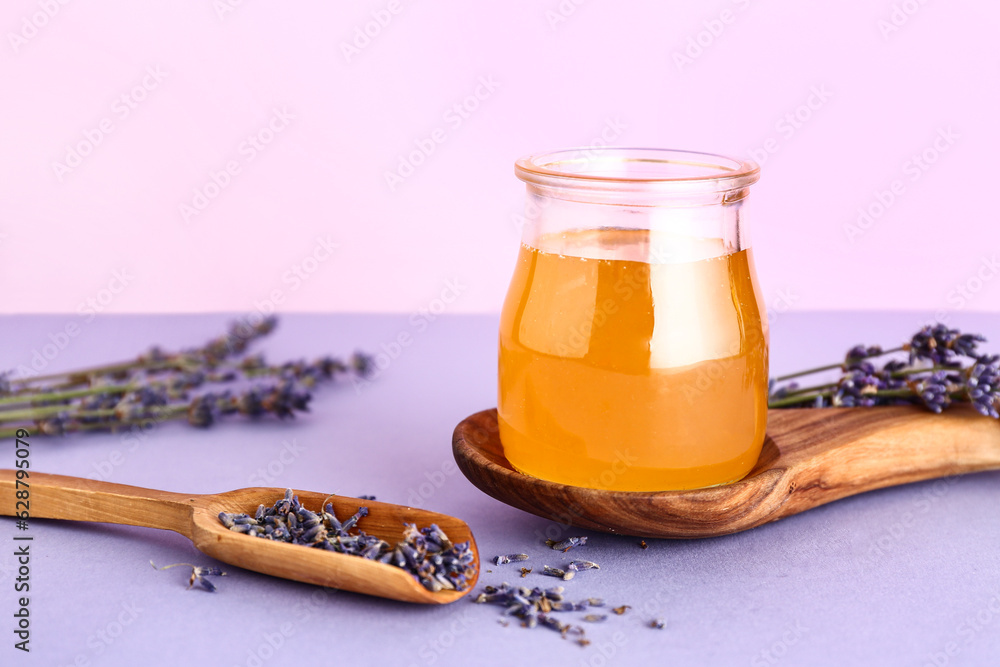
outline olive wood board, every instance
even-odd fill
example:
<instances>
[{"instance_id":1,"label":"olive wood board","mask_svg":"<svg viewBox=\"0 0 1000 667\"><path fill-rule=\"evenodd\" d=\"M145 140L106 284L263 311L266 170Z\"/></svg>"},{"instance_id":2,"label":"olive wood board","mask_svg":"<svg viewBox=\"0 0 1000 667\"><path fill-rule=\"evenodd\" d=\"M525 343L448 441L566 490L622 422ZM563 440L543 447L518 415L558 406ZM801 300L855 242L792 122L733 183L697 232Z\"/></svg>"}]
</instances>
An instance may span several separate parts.
<instances>
[{"instance_id":1,"label":"olive wood board","mask_svg":"<svg viewBox=\"0 0 1000 667\"><path fill-rule=\"evenodd\" d=\"M453 432L453 452L460 470L476 487L500 501L533 514L572 526L610 533L656 538L695 538L719 536L746 530L852 495L876 489L934 478L1000 468L1000 424L963 405L938 415L912 406L769 410L766 440L756 465L744 479L728 485L689 490L644 492L611 491L578 487L545 481L516 471L505 458L499 438L496 409L479 412L462 421Z\"/></svg>"}]
</instances>

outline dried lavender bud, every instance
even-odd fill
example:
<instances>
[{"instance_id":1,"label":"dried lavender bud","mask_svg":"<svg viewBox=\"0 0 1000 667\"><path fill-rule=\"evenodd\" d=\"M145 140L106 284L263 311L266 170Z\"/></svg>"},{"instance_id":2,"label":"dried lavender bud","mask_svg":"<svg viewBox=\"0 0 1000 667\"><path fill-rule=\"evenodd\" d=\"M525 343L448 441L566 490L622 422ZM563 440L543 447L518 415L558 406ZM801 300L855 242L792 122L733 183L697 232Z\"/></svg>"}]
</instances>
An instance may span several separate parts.
<instances>
[{"instance_id":1,"label":"dried lavender bud","mask_svg":"<svg viewBox=\"0 0 1000 667\"><path fill-rule=\"evenodd\" d=\"M603 622L607 620L608 616L604 614L588 614L583 617L583 620L587 622L597 623L598 622Z\"/></svg>"},{"instance_id":2,"label":"dried lavender bud","mask_svg":"<svg viewBox=\"0 0 1000 667\"><path fill-rule=\"evenodd\" d=\"M799 389L800 385L795 382L791 382L786 385L773 392L770 394L772 399L781 399L787 397L791 393Z\"/></svg>"},{"instance_id":3,"label":"dried lavender bud","mask_svg":"<svg viewBox=\"0 0 1000 667\"><path fill-rule=\"evenodd\" d=\"M543 574L560 578L564 580L569 580L574 577L575 573L574 571L565 571L561 569L543 565Z\"/></svg>"},{"instance_id":4,"label":"dried lavender bud","mask_svg":"<svg viewBox=\"0 0 1000 667\"><path fill-rule=\"evenodd\" d=\"M599 565L593 562L584 560L574 560L569 563L568 568L569 570L578 571L593 569L600 569Z\"/></svg>"},{"instance_id":5,"label":"dried lavender bud","mask_svg":"<svg viewBox=\"0 0 1000 667\"><path fill-rule=\"evenodd\" d=\"M470 542L453 544L436 524L418 530L414 524L404 524L404 540L393 547L383 540L359 530L355 533L350 532L368 513L368 508L362 507L351 517L342 523L337 520L331 503L325 504L321 513L315 513L302 506L297 496L290 489L270 508L258 508L257 515L263 515L264 527L252 525L259 522L247 515L220 513L220 521L232 530L271 540L303 545L357 556L407 570L416 581L432 592L444 590L465 590L476 573L475 558Z\"/></svg>"},{"instance_id":6,"label":"dried lavender bud","mask_svg":"<svg viewBox=\"0 0 1000 667\"><path fill-rule=\"evenodd\" d=\"M664 619L657 619L650 621L649 626L654 629L663 629L666 624Z\"/></svg>"},{"instance_id":7,"label":"dried lavender bud","mask_svg":"<svg viewBox=\"0 0 1000 667\"><path fill-rule=\"evenodd\" d=\"M521 567L520 570L520 574L521 578L526 578L527 574L531 573L534 570L531 568Z\"/></svg>"},{"instance_id":8,"label":"dried lavender bud","mask_svg":"<svg viewBox=\"0 0 1000 667\"><path fill-rule=\"evenodd\" d=\"M998 361L1000 357L994 356L984 356L979 358L969 371L966 381L966 392L975 409L985 416L1000 420L1000 365Z\"/></svg>"},{"instance_id":9,"label":"dried lavender bud","mask_svg":"<svg viewBox=\"0 0 1000 667\"><path fill-rule=\"evenodd\" d=\"M639 545L641 549L646 549L648 548L648 544L644 541L646 540L640 540Z\"/></svg>"},{"instance_id":10,"label":"dried lavender bud","mask_svg":"<svg viewBox=\"0 0 1000 667\"><path fill-rule=\"evenodd\" d=\"M215 420L215 396L209 393L202 396L196 397L189 406L187 412L188 422L192 425L197 427L206 428L212 425Z\"/></svg>"},{"instance_id":11,"label":"dried lavender bud","mask_svg":"<svg viewBox=\"0 0 1000 667\"><path fill-rule=\"evenodd\" d=\"M494 558L494 562L496 565L500 565L527 560L529 558L527 554L509 554L507 555L499 555Z\"/></svg>"},{"instance_id":12,"label":"dried lavender bud","mask_svg":"<svg viewBox=\"0 0 1000 667\"><path fill-rule=\"evenodd\" d=\"M878 402L877 392L881 389L886 389L887 385L884 378L871 372L875 369L867 368L858 368L847 373L837 384L836 390L831 398L832 405L837 407L875 406Z\"/></svg>"},{"instance_id":13,"label":"dried lavender bud","mask_svg":"<svg viewBox=\"0 0 1000 667\"><path fill-rule=\"evenodd\" d=\"M879 345L871 346L857 345L849 350L845 358L845 367L850 368L867 358L881 355L884 351Z\"/></svg>"},{"instance_id":14,"label":"dried lavender bud","mask_svg":"<svg viewBox=\"0 0 1000 667\"><path fill-rule=\"evenodd\" d=\"M627 610L631 609L631 606L627 605L623 605L612 609L615 614L619 615L623 615Z\"/></svg>"},{"instance_id":15,"label":"dried lavender bud","mask_svg":"<svg viewBox=\"0 0 1000 667\"><path fill-rule=\"evenodd\" d=\"M67 417L57 416L37 421L36 426L39 432L45 435L63 435L66 431Z\"/></svg>"},{"instance_id":16,"label":"dried lavender bud","mask_svg":"<svg viewBox=\"0 0 1000 667\"><path fill-rule=\"evenodd\" d=\"M565 552L577 546L582 546L586 544L588 538L585 536L580 537L569 537L560 541L546 540L547 545L554 550L557 550Z\"/></svg>"},{"instance_id":17,"label":"dried lavender bud","mask_svg":"<svg viewBox=\"0 0 1000 667\"><path fill-rule=\"evenodd\" d=\"M372 370L374 367L374 358L371 356L360 352L356 352L351 356L350 365L359 376L366 377L371 374Z\"/></svg>"},{"instance_id":18,"label":"dried lavender bud","mask_svg":"<svg viewBox=\"0 0 1000 667\"><path fill-rule=\"evenodd\" d=\"M939 366L960 366L959 356L977 357L976 349L978 342L985 342L985 338L977 334L962 334L957 330L948 328L942 324L937 324L933 326L926 326L914 335L911 340L904 348L909 350L911 363L917 360L928 360Z\"/></svg>"},{"instance_id":19,"label":"dried lavender bud","mask_svg":"<svg viewBox=\"0 0 1000 667\"><path fill-rule=\"evenodd\" d=\"M924 405L930 410L936 413L940 413L951 405L951 392L959 388L950 381L950 374L944 371L939 371L926 378L914 383L913 389Z\"/></svg>"},{"instance_id":20,"label":"dried lavender bud","mask_svg":"<svg viewBox=\"0 0 1000 667\"><path fill-rule=\"evenodd\" d=\"M164 570L179 566L185 566L193 568L189 580L188 591L197 583L204 589L209 592L216 592L216 586L205 577L210 576L224 576L227 574L219 568L208 566L197 566L187 563L177 563L161 567L157 567L153 561L150 561L151 566L157 570Z\"/></svg>"}]
</instances>

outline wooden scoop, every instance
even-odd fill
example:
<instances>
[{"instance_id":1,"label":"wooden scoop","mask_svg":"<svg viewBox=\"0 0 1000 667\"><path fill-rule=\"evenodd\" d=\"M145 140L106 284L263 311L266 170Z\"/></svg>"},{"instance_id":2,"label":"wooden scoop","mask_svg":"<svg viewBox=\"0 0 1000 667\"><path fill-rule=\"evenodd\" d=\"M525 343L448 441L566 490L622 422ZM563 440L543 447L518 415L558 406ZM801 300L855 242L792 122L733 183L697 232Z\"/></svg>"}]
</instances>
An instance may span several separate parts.
<instances>
[{"instance_id":1,"label":"wooden scoop","mask_svg":"<svg viewBox=\"0 0 1000 667\"><path fill-rule=\"evenodd\" d=\"M464 591L430 592L401 568L356 556L264 539L234 532L223 526L218 517L220 512L253 514L261 503L269 507L284 496L285 490L274 488L251 488L210 495L187 495L72 477L31 472L17 489L24 490L24 482L30 484L30 519L48 518L112 523L172 530L191 539L197 549L220 561L262 573L298 581L404 601L429 604L446 604L461 598L473 589L479 574L479 556L475 540L467 524L453 517L424 510L353 498L301 491L297 494L304 507L319 512L324 501L332 504L338 517L345 518L354 514L362 504L371 511L360 523L361 529L394 545L403 540L403 522L415 523L419 529L436 523L455 544L468 541L475 556L476 574ZM0 515L14 515L16 483L14 470L0 470Z\"/></svg>"},{"instance_id":2,"label":"wooden scoop","mask_svg":"<svg viewBox=\"0 0 1000 667\"><path fill-rule=\"evenodd\" d=\"M768 418L767 438L756 466L743 480L729 485L685 491L625 492L581 488L545 481L517 472L504 456L498 433L496 409L479 412L460 423L453 434L453 451L460 469L475 486L502 502L560 523L607 532L645 537L686 538L718 536L745 530L851 495L884 487L939 477L1000 468L1000 423L982 416L967 406L955 406L940 416L912 406L770 410Z\"/></svg>"}]
</instances>

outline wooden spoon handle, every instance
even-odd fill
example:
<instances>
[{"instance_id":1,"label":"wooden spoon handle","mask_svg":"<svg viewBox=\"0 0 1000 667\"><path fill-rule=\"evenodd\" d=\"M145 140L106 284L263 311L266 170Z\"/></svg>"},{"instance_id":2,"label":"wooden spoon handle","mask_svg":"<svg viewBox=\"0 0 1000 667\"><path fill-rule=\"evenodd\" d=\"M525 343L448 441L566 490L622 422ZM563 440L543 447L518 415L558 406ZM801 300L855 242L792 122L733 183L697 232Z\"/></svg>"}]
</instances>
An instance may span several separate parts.
<instances>
[{"instance_id":1,"label":"wooden spoon handle","mask_svg":"<svg viewBox=\"0 0 1000 667\"><path fill-rule=\"evenodd\" d=\"M19 516L23 510L32 518L43 518L102 522L167 529L186 535L190 533L192 508L197 504L199 497L68 476L31 472L27 478L17 480L17 470L0 470L0 515Z\"/></svg>"}]
</instances>

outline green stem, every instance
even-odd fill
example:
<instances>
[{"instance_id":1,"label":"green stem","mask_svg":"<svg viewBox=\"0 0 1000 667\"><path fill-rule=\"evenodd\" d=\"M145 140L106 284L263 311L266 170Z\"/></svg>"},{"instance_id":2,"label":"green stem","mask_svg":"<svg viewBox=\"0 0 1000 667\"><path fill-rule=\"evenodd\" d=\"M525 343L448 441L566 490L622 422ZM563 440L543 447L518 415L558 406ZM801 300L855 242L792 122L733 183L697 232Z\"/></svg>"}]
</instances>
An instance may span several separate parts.
<instances>
[{"instance_id":1,"label":"green stem","mask_svg":"<svg viewBox=\"0 0 1000 667\"><path fill-rule=\"evenodd\" d=\"M8 423L18 421L35 421L62 414L72 419L89 418L101 418L116 417L118 413L115 409L75 410L69 409L65 406L43 406L25 410L14 410L0 412L0 423ZM189 406L185 403L181 405L157 406L146 408L140 419L161 418L170 419L186 412ZM135 423L133 419L117 422L120 424Z\"/></svg>"},{"instance_id":2,"label":"green stem","mask_svg":"<svg viewBox=\"0 0 1000 667\"><path fill-rule=\"evenodd\" d=\"M45 375L34 376L12 380L11 384L18 383L24 385L66 378L67 382L57 386L62 387L76 386L90 381L91 376L97 376L132 370L188 370L195 367L191 362L185 361L186 357L176 355L169 357L167 361L153 362L141 362L137 360L129 362L121 362L88 368Z\"/></svg>"},{"instance_id":3,"label":"green stem","mask_svg":"<svg viewBox=\"0 0 1000 667\"><path fill-rule=\"evenodd\" d=\"M162 412L157 417L149 416L138 419L109 422L90 423L74 422L65 425L64 432L69 433L81 431L114 431L135 425L146 426L149 420L154 418L159 422L167 421L181 417L186 413L186 405L183 409L170 412ZM0 431L0 440L8 440L14 438L18 429L22 428L36 435L46 436L38 428L34 422L26 422L26 423Z\"/></svg>"},{"instance_id":4,"label":"green stem","mask_svg":"<svg viewBox=\"0 0 1000 667\"><path fill-rule=\"evenodd\" d=\"M782 398L793 396L800 394L812 392L817 392L837 386L837 383L825 383L827 384L816 385L809 387L786 391L784 396ZM771 395L774 396L777 392Z\"/></svg>"},{"instance_id":5,"label":"green stem","mask_svg":"<svg viewBox=\"0 0 1000 667\"><path fill-rule=\"evenodd\" d=\"M969 369L943 366L933 366L928 368L915 368L903 369L892 374L892 377L904 377L917 374L926 373L930 373L942 370L949 371L965 371Z\"/></svg>"},{"instance_id":6,"label":"green stem","mask_svg":"<svg viewBox=\"0 0 1000 667\"><path fill-rule=\"evenodd\" d=\"M56 401L106 393L111 394L124 394L137 389L137 385L126 384L128 385L110 385L91 387L84 389L53 392L45 392L21 394L0 398L0 406L11 405L34 404L51 401ZM65 405L63 409L71 407Z\"/></svg>"},{"instance_id":7,"label":"green stem","mask_svg":"<svg viewBox=\"0 0 1000 667\"><path fill-rule=\"evenodd\" d=\"M833 392L819 392L812 394L807 394L785 397L785 398L769 401L768 408L780 408L812 401L821 396L829 396Z\"/></svg>"},{"instance_id":8,"label":"green stem","mask_svg":"<svg viewBox=\"0 0 1000 667\"><path fill-rule=\"evenodd\" d=\"M802 376L829 370L840 369L845 369L845 361L840 363L832 364L809 369L777 377L773 381L780 382L790 379ZM877 355L873 355L866 357L861 358L863 359L874 358L888 354L897 352L904 351L905 347L894 348L896 349L885 350Z\"/></svg>"}]
</instances>

